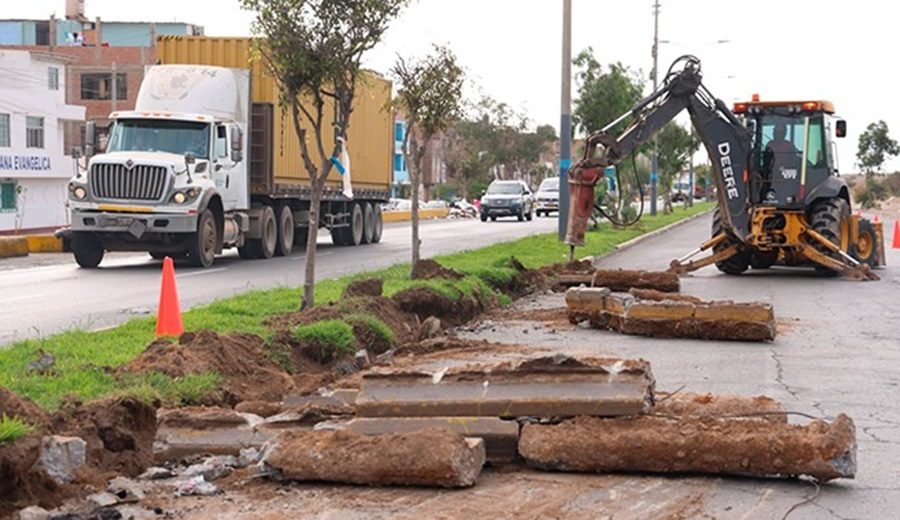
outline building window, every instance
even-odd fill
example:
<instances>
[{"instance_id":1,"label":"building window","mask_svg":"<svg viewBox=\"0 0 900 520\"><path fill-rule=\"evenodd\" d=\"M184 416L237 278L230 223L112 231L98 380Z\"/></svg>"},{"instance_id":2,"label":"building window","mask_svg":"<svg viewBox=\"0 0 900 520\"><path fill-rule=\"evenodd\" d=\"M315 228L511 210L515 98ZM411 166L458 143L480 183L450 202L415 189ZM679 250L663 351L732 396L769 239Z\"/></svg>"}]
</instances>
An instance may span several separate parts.
<instances>
[{"instance_id":1,"label":"building window","mask_svg":"<svg viewBox=\"0 0 900 520\"><path fill-rule=\"evenodd\" d=\"M55 91L59 91L59 69L51 66L48 70L48 86L49 90Z\"/></svg>"},{"instance_id":2,"label":"building window","mask_svg":"<svg viewBox=\"0 0 900 520\"><path fill-rule=\"evenodd\" d=\"M397 153L394 156L394 171L400 172L405 171L405 168L403 154Z\"/></svg>"},{"instance_id":3,"label":"building window","mask_svg":"<svg viewBox=\"0 0 900 520\"><path fill-rule=\"evenodd\" d=\"M112 93L113 88L112 73L86 73L81 75L81 99L86 100L113 100ZM116 89L115 100L123 101L127 100L127 75L123 72L116 74Z\"/></svg>"},{"instance_id":4,"label":"building window","mask_svg":"<svg viewBox=\"0 0 900 520\"><path fill-rule=\"evenodd\" d=\"M15 211L16 209L17 195L17 184L14 182L0 182L0 211L6 212Z\"/></svg>"},{"instance_id":5,"label":"building window","mask_svg":"<svg viewBox=\"0 0 900 520\"><path fill-rule=\"evenodd\" d=\"M0 114L0 147L10 147L10 114Z\"/></svg>"},{"instance_id":6,"label":"building window","mask_svg":"<svg viewBox=\"0 0 900 520\"><path fill-rule=\"evenodd\" d=\"M60 122L63 127L63 155L70 155L74 148L81 148L84 139L85 125L83 121L69 121L61 120Z\"/></svg>"},{"instance_id":7,"label":"building window","mask_svg":"<svg viewBox=\"0 0 900 520\"><path fill-rule=\"evenodd\" d=\"M404 139L404 122L395 122L395 142L402 142Z\"/></svg>"},{"instance_id":8,"label":"building window","mask_svg":"<svg viewBox=\"0 0 900 520\"><path fill-rule=\"evenodd\" d=\"M28 116L26 118L26 148L44 148L44 118L40 117Z\"/></svg>"}]
</instances>

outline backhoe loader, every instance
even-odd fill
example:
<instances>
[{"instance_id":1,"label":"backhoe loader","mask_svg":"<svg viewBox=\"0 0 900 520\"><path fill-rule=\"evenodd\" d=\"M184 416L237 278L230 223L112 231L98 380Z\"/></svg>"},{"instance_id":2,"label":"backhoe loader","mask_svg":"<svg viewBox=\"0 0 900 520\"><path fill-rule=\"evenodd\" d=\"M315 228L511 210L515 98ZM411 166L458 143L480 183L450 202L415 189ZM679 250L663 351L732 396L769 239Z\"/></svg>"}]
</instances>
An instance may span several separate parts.
<instances>
[{"instance_id":1,"label":"backhoe loader","mask_svg":"<svg viewBox=\"0 0 900 520\"><path fill-rule=\"evenodd\" d=\"M761 101L755 94L750 102L736 103L731 110L704 87L699 59L685 55L674 62L661 86L616 120L587 138L584 155L569 172L570 208L565 243L572 248L583 245L585 228L594 205L594 186L603 176L606 167L618 165L685 109L710 158L717 183L717 207L713 215L711 239L687 255L672 262L669 269L681 275L714 263L725 274L741 274L749 268L764 269L774 266L810 266L825 274L840 274L856 280L878 280L871 268L884 265L883 232L880 225L852 213L849 187L838 174L834 139L846 136L846 122L837 118L831 102L818 100L778 102ZM631 117L632 124L619 134L610 130ZM704 251L712 253L698 260L691 260Z\"/></svg>"}]
</instances>

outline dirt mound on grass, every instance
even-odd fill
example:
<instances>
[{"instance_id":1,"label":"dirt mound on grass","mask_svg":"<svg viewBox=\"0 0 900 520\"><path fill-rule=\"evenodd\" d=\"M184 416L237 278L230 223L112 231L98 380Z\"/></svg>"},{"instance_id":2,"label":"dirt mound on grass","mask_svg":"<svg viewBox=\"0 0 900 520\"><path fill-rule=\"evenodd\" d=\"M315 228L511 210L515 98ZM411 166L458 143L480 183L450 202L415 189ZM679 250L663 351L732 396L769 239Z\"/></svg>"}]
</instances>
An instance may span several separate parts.
<instances>
[{"instance_id":1,"label":"dirt mound on grass","mask_svg":"<svg viewBox=\"0 0 900 520\"><path fill-rule=\"evenodd\" d=\"M358 280L352 282L343 290L343 298L363 297L367 296L376 297L382 296L383 292L383 280L379 278L372 278L368 279Z\"/></svg>"},{"instance_id":2,"label":"dirt mound on grass","mask_svg":"<svg viewBox=\"0 0 900 520\"><path fill-rule=\"evenodd\" d=\"M418 261L412 271L411 278L415 280L434 279L441 279L458 280L464 278L463 274L454 270L445 267L435 261L430 259Z\"/></svg>"},{"instance_id":3,"label":"dirt mound on grass","mask_svg":"<svg viewBox=\"0 0 900 520\"><path fill-rule=\"evenodd\" d=\"M286 393L292 390L293 384L289 375L269 359L269 349L263 339L256 335L239 333L222 335L209 331L202 331L195 333L184 333L176 344L165 340L157 340L135 359L123 367L123 371L133 373L159 372L172 377L181 377L191 374L214 372L223 377L222 390L203 404L225 404L231 406L246 400L278 401Z\"/></svg>"},{"instance_id":4,"label":"dirt mound on grass","mask_svg":"<svg viewBox=\"0 0 900 520\"><path fill-rule=\"evenodd\" d=\"M453 326L460 325L471 320L485 310L485 307L477 297L464 295L457 299L451 299L427 287L414 287L396 293L392 298L403 311L417 315L422 322L430 316L438 317L442 322Z\"/></svg>"},{"instance_id":5,"label":"dirt mound on grass","mask_svg":"<svg viewBox=\"0 0 900 520\"><path fill-rule=\"evenodd\" d=\"M539 272L545 276L549 277L553 277L565 274L592 274L596 270L589 260L582 260L566 263L559 263L546 266L539 269Z\"/></svg>"},{"instance_id":6,"label":"dirt mound on grass","mask_svg":"<svg viewBox=\"0 0 900 520\"><path fill-rule=\"evenodd\" d=\"M11 418L17 417L34 426L44 426L48 423L49 415L40 407L29 399L18 395L3 387L0 387L0 418L4 415Z\"/></svg>"}]
</instances>

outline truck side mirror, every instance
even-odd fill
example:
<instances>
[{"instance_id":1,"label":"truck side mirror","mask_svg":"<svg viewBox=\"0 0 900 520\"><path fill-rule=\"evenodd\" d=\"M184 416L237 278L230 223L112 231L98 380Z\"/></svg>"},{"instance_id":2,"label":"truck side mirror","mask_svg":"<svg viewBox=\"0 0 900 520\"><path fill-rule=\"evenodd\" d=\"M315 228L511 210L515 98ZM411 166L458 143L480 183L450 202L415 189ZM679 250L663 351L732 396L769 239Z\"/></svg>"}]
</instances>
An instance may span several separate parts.
<instances>
[{"instance_id":1,"label":"truck side mirror","mask_svg":"<svg viewBox=\"0 0 900 520\"><path fill-rule=\"evenodd\" d=\"M81 158L82 156L82 148L77 146L72 148L71 153L72 158L77 160Z\"/></svg>"},{"instance_id":2,"label":"truck side mirror","mask_svg":"<svg viewBox=\"0 0 900 520\"><path fill-rule=\"evenodd\" d=\"M96 139L96 128L95 124L92 120L91 122L87 122L85 126L84 143L83 142L86 157L89 158L93 156L95 151Z\"/></svg>"},{"instance_id":3,"label":"truck side mirror","mask_svg":"<svg viewBox=\"0 0 900 520\"><path fill-rule=\"evenodd\" d=\"M235 163L241 162L243 158L243 133L239 126L233 126L231 133L231 160Z\"/></svg>"},{"instance_id":4,"label":"truck side mirror","mask_svg":"<svg viewBox=\"0 0 900 520\"><path fill-rule=\"evenodd\" d=\"M837 138L842 138L846 137L847 133L847 128L845 120L836 120L836 131L835 133Z\"/></svg>"}]
</instances>

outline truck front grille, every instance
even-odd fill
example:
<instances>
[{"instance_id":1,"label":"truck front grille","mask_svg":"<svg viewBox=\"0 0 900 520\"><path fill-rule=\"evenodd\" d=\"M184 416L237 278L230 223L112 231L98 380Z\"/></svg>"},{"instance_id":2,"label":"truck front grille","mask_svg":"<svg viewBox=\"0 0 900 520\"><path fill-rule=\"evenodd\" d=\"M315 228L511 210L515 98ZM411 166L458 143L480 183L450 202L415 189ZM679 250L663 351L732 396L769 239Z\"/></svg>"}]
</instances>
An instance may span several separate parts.
<instances>
[{"instance_id":1,"label":"truck front grille","mask_svg":"<svg viewBox=\"0 0 900 520\"><path fill-rule=\"evenodd\" d=\"M93 164L89 179L93 197L99 199L158 201L164 196L168 178L167 168L158 166L136 165L129 169L124 164Z\"/></svg>"}]
</instances>

